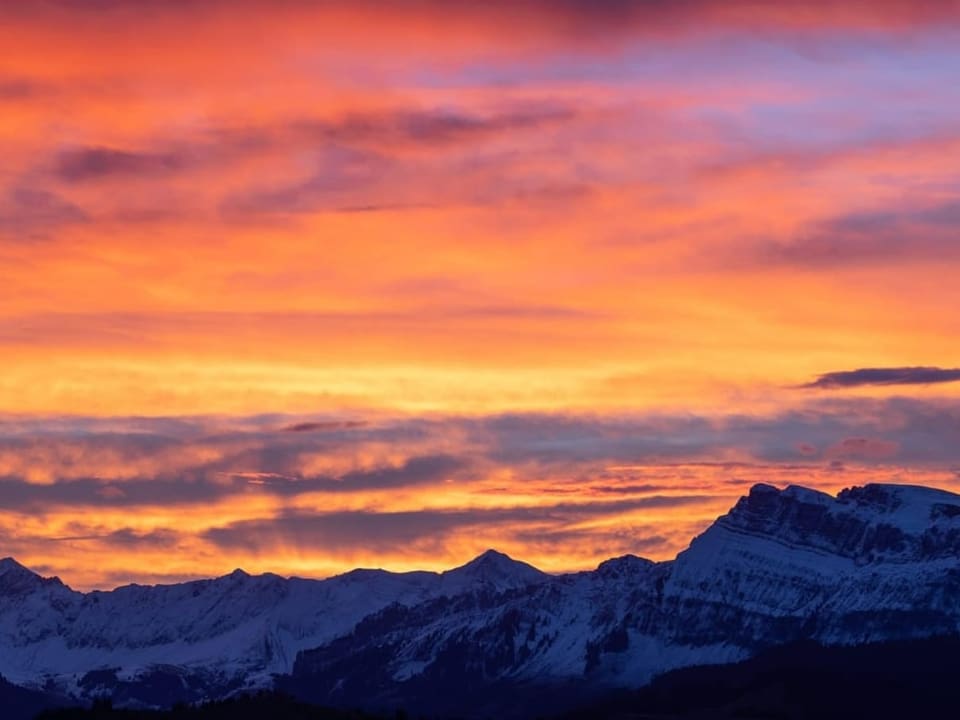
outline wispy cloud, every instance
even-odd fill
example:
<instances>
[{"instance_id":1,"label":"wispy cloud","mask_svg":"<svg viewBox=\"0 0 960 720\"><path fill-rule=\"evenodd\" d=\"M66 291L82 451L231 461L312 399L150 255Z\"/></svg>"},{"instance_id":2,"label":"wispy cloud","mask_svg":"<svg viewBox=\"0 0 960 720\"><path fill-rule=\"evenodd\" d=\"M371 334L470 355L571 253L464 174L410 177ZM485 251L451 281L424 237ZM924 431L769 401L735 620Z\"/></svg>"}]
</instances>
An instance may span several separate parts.
<instances>
[{"instance_id":1,"label":"wispy cloud","mask_svg":"<svg viewBox=\"0 0 960 720\"><path fill-rule=\"evenodd\" d=\"M815 380L800 387L811 389L839 389L874 385L878 386L901 385L927 385L960 381L960 369L919 366L914 367L862 368L850 371L839 371L822 374Z\"/></svg>"},{"instance_id":2,"label":"wispy cloud","mask_svg":"<svg viewBox=\"0 0 960 720\"><path fill-rule=\"evenodd\" d=\"M5 195L0 195L0 240L29 241L48 239L61 227L87 222L89 218L87 213L78 205L56 193L35 187L19 186L8 190Z\"/></svg>"},{"instance_id":3,"label":"wispy cloud","mask_svg":"<svg viewBox=\"0 0 960 720\"><path fill-rule=\"evenodd\" d=\"M59 178L68 182L81 182L109 177L138 177L162 175L176 171L184 165L182 159L173 154L152 154L106 147L82 147L61 151L56 158L56 173Z\"/></svg>"},{"instance_id":4,"label":"wispy cloud","mask_svg":"<svg viewBox=\"0 0 960 720\"><path fill-rule=\"evenodd\" d=\"M801 267L840 267L846 265L871 265L895 261L928 261L933 258L944 259L954 257L957 249L956 234L960 224L960 202L952 199L929 207L891 211L859 212L815 223L812 227L786 242L767 245L764 254L768 260Z\"/></svg>"},{"instance_id":5,"label":"wispy cloud","mask_svg":"<svg viewBox=\"0 0 960 720\"><path fill-rule=\"evenodd\" d=\"M497 533L511 533L532 525L560 527L639 510L677 508L712 501L712 496L654 496L639 499L610 502L545 504L540 506L459 510L422 510L402 512L351 511L331 513L312 513L288 512L274 518L250 520L208 530L205 537L216 545L226 548L240 548L257 553L280 547L324 546L332 549L381 551L401 545L426 541L440 547L449 542L451 536L470 532Z\"/></svg>"},{"instance_id":6,"label":"wispy cloud","mask_svg":"<svg viewBox=\"0 0 960 720\"><path fill-rule=\"evenodd\" d=\"M281 428L285 432L325 432L354 429L364 427L367 423L364 421L305 421L287 425Z\"/></svg>"}]
</instances>

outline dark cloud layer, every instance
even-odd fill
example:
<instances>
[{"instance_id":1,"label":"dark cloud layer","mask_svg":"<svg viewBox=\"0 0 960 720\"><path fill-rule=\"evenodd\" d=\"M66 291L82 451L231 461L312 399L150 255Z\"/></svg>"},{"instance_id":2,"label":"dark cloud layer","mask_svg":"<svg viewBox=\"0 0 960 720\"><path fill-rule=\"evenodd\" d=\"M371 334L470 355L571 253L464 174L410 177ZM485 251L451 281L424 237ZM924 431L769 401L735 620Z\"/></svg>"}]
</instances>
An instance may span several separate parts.
<instances>
[{"instance_id":1,"label":"dark cloud layer","mask_svg":"<svg viewBox=\"0 0 960 720\"><path fill-rule=\"evenodd\" d=\"M318 514L299 512L288 512L276 517L239 522L209 530L204 534L207 540L224 549L242 549L255 552L278 546L323 547L329 549L357 549L382 550L423 540L441 541L450 533L480 526L487 530L501 526L515 526L519 524L543 524L560 525L587 518L609 516L640 509L681 507L709 501L711 496L687 495L683 496L661 496L601 503L570 503L533 507L499 508L444 511L432 510L401 512L381 512L353 511Z\"/></svg>"},{"instance_id":2,"label":"dark cloud layer","mask_svg":"<svg viewBox=\"0 0 960 720\"><path fill-rule=\"evenodd\" d=\"M56 173L59 178L67 182L80 182L108 177L150 177L173 172L183 167L185 163L183 159L174 154L155 154L136 152L107 147L83 147L61 151L56 158Z\"/></svg>"},{"instance_id":3,"label":"dark cloud layer","mask_svg":"<svg viewBox=\"0 0 960 720\"><path fill-rule=\"evenodd\" d=\"M879 368L865 368L849 371L841 371L822 374L815 380L801 387L817 389L837 389L873 385L924 385L960 381L960 369L918 366L914 367Z\"/></svg>"},{"instance_id":4,"label":"dark cloud layer","mask_svg":"<svg viewBox=\"0 0 960 720\"><path fill-rule=\"evenodd\" d=\"M774 415L597 417L588 415L519 414L467 417L382 419L361 424L356 421L265 416L230 420L159 418L53 420L47 425L40 420L0 419L0 496L6 511L38 514L48 510L205 505L234 497L259 496L288 500L310 494L386 493L454 484L466 491L507 471L516 483L535 483L542 497L561 497L588 490L592 499L684 492L692 487L685 467L698 465L732 477L756 463L772 473L795 469L798 462L813 468L841 459L869 465L893 462L927 467L960 465L960 407L952 400L822 398ZM954 371L895 373L890 370L827 374L815 387L851 387L858 383L931 382L959 379ZM498 483L488 482L477 490L489 494ZM337 471L305 470L328 464Z\"/></svg>"},{"instance_id":5,"label":"dark cloud layer","mask_svg":"<svg viewBox=\"0 0 960 720\"><path fill-rule=\"evenodd\" d=\"M366 423L362 421L328 421L322 422L310 421L288 424L281 429L285 432L326 432L340 430L346 430L363 427Z\"/></svg>"},{"instance_id":6,"label":"dark cloud layer","mask_svg":"<svg viewBox=\"0 0 960 720\"><path fill-rule=\"evenodd\" d=\"M94 478L72 479L43 484L30 482L22 477L0 477L0 496L5 510L34 513L41 513L49 509L68 507L87 508L112 508L201 504L252 493L286 497L293 497L309 493L342 493L415 487L437 483L454 477L469 466L468 460L447 455L413 456L400 465L348 472L338 476L285 476L262 470L228 472L216 470L217 465L191 469L188 477L155 477L105 481ZM271 467L249 465L253 468Z\"/></svg>"}]
</instances>

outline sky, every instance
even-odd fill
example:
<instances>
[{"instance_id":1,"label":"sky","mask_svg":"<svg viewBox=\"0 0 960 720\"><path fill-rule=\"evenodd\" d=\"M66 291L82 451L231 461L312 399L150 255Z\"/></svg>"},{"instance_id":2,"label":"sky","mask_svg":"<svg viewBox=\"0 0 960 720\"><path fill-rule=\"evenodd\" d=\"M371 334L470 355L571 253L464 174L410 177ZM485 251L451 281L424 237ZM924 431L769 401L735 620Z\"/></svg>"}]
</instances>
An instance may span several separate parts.
<instances>
[{"instance_id":1,"label":"sky","mask_svg":"<svg viewBox=\"0 0 960 720\"><path fill-rule=\"evenodd\" d=\"M39 0L0 5L0 543L0 552L79 588L177 581L244 570L321 577L360 567L445 570L493 547L553 572L580 570L622 553L669 560L755 482L835 490L868 482L906 482L960 490L960 74L960 3L918 0L833 3L730 0L516 0L512 2L227 0Z\"/></svg>"}]
</instances>

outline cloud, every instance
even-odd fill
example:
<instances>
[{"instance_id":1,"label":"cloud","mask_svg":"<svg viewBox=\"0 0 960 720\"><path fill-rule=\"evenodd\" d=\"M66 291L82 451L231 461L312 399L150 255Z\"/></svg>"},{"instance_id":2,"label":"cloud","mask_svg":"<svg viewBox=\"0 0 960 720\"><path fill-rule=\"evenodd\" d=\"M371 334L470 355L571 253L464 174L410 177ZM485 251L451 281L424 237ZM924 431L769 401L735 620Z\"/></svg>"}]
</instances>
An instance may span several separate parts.
<instances>
[{"instance_id":1,"label":"cloud","mask_svg":"<svg viewBox=\"0 0 960 720\"><path fill-rule=\"evenodd\" d=\"M414 333L445 332L468 321L482 322L503 319L529 323L531 331L536 331L536 321L564 320L569 323L603 320L603 315L571 306L534 304L517 305L456 302L403 308L365 311L241 312L198 311L140 313L121 310L114 312L62 312L0 316L0 343L48 348L147 348L168 347L172 343L187 345L217 337L224 346L233 341L240 350L254 340L264 346L324 330L333 335L346 332L353 336L360 334L378 337L399 334L401 342Z\"/></svg>"},{"instance_id":2,"label":"cloud","mask_svg":"<svg viewBox=\"0 0 960 720\"><path fill-rule=\"evenodd\" d=\"M117 481L104 482L96 479L69 480L43 484L33 483L17 477L0 478L0 494L3 498L5 511L35 514L60 511L64 508L121 508L177 506L211 503L229 496L241 494L245 488L239 481L229 484L204 481L195 482L160 479Z\"/></svg>"},{"instance_id":3,"label":"cloud","mask_svg":"<svg viewBox=\"0 0 960 720\"><path fill-rule=\"evenodd\" d=\"M589 547L598 557L609 558L625 555L643 554L662 551L671 548L684 547L689 541L690 535L677 539L659 533L648 527L637 527L628 525L609 529L592 528L586 529L569 529L565 528L551 529L520 530L513 533L513 538L538 551L563 553L564 549L576 545L580 547Z\"/></svg>"},{"instance_id":4,"label":"cloud","mask_svg":"<svg viewBox=\"0 0 960 720\"><path fill-rule=\"evenodd\" d=\"M960 381L960 369L918 366L912 367L877 368L865 368L849 371L840 371L821 374L816 380L801 386L802 388L817 389L838 389L865 386L916 385L925 385Z\"/></svg>"},{"instance_id":5,"label":"cloud","mask_svg":"<svg viewBox=\"0 0 960 720\"><path fill-rule=\"evenodd\" d=\"M384 145L390 147L407 144L427 146L438 146L489 139L522 131L540 131L556 125L574 120L578 114L572 106L555 104L541 106L531 105L505 110L485 113L451 109L399 109L376 113L352 113L332 120L304 121L291 127L295 133L338 143Z\"/></svg>"},{"instance_id":6,"label":"cloud","mask_svg":"<svg viewBox=\"0 0 960 720\"><path fill-rule=\"evenodd\" d=\"M181 534L171 529L161 529L150 531L142 531L127 527L104 533L83 534L50 538L32 538L33 542L48 540L55 542L79 542L92 541L100 544L106 549L117 547L126 549L163 548L175 547L181 540Z\"/></svg>"},{"instance_id":7,"label":"cloud","mask_svg":"<svg viewBox=\"0 0 960 720\"><path fill-rule=\"evenodd\" d=\"M960 223L960 202L952 200L927 207L895 211L881 210L852 213L814 223L806 230L787 242L764 244L759 251L760 261L814 269L850 265L930 259L956 258L958 249L956 238Z\"/></svg>"},{"instance_id":8,"label":"cloud","mask_svg":"<svg viewBox=\"0 0 960 720\"><path fill-rule=\"evenodd\" d=\"M629 463L637 460L702 459L715 449L719 435L716 427L708 418L691 415L682 416L654 415L593 417L588 415L564 414L517 413L488 416L474 421L464 420L468 427L472 426L480 439L486 437L495 440L486 442L488 457L496 463L506 463L535 461L544 464L586 462L606 459L617 462Z\"/></svg>"},{"instance_id":9,"label":"cloud","mask_svg":"<svg viewBox=\"0 0 960 720\"><path fill-rule=\"evenodd\" d=\"M825 457L834 457L864 459L887 459L895 456L899 450L899 443L893 441L876 438L853 437L844 439L826 449L824 453Z\"/></svg>"},{"instance_id":10,"label":"cloud","mask_svg":"<svg viewBox=\"0 0 960 720\"><path fill-rule=\"evenodd\" d=\"M11 101L27 99L36 95L39 90L39 86L35 83L29 80L16 78L0 77L0 102L5 101Z\"/></svg>"},{"instance_id":11,"label":"cloud","mask_svg":"<svg viewBox=\"0 0 960 720\"><path fill-rule=\"evenodd\" d=\"M49 423L12 419L0 422L0 495L8 512L42 512L46 509L195 506L251 496L286 500L317 494L348 501L349 495L376 492L389 499L396 490L418 491L451 482L463 493L486 495L503 486L505 493L529 483L540 496L626 497L681 490L703 473L727 477L746 471L789 472L799 460L808 470L841 454L869 465L895 457L898 461L923 464L960 463L955 436L960 429L960 413L952 403L938 400L822 398L771 415L683 416L599 416L566 414L515 414L472 417L382 418L367 425L348 420L309 420L267 416L229 419L203 418L68 419ZM495 481L504 472L512 479L508 482Z\"/></svg>"},{"instance_id":12,"label":"cloud","mask_svg":"<svg viewBox=\"0 0 960 720\"><path fill-rule=\"evenodd\" d=\"M494 545L557 569L585 567L611 555L635 552L667 558L754 482L829 484L877 481L927 482L954 487L953 468L960 467L960 408L948 399L817 397L790 410L764 415L695 416L518 414L458 417L378 417L348 430L348 418L282 416L159 418L0 417L0 540L12 553L48 557L74 551L87 557L108 554L116 563L135 568L134 556L157 558L175 547L194 554L215 571L238 565L282 572L300 572L295 565L277 566L278 557L324 558L315 572L324 574L371 562L434 567L474 551L476 545ZM124 578L143 580L146 572Z\"/></svg>"},{"instance_id":13,"label":"cloud","mask_svg":"<svg viewBox=\"0 0 960 720\"><path fill-rule=\"evenodd\" d=\"M397 163L387 155L373 151L331 144L320 147L312 153L314 169L308 178L296 181L234 193L221 201L220 210L224 217L249 214L262 215L306 213L324 210L335 210L342 207L377 206L383 203L392 204L397 202L376 191L384 186L386 177L397 168Z\"/></svg>"},{"instance_id":14,"label":"cloud","mask_svg":"<svg viewBox=\"0 0 960 720\"><path fill-rule=\"evenodd\" d=\"M612 495L622 495L661 492L672 489L669 485L663 484L643 484L626 482L622 483L599 485L592 485L590 489L592 493Z\"/></svg>"},{"instance_id":15,"label":"cloud","mask_svg":"<svg viewBox=\"0 0 960 720\"><path fill-rule=\"evenodd\" d=\"M439 454L411 457L399 465L352 471L336 475L289 476L271 471L269 461L250 470L220 470L224 462L202 464L186 469L187 478L179 477L176 468L170 468L165 476L110 480L85 478L36 483L17 476L0 477L0 492L6 511L41 512L47 509L70 507L114 508L204 504L233 497L255 494L288 498L311 493L344 493L419 487L451 479L469 467L468 459ZM260 459L271 459L270 447L260 451Z\"/></svg>"},{"instance_id":16,"label":"cloud","mask_svg":"<svg viewBox=\"0 0 960 720\"><path fill-rule=\"evenodd\" d=\"M208 530L204 534L205 539L222 548L260 552L276 547L298 547L319 546L335 550L381 550L425 540L441 543L451 534L479 527L487 531L533 524L561 525L591 518L605 517L643 509L684 507L713 500L712 496L702 495L660 496L612 502L570 503L533 507L483 508L463 510L425 510L398 512L349 511L318 514L290 511L271 518L247 520Z\"/></svg>"},{"instance_id":17,"label":"cloud","mask_svg":"<svg viewBox=\"0 0 960 720\"><path fill-rule=\"evenodd\" d=\"M354 429L364 427L367 423L363 421L329 421L323 422L307 421L287 425L280 429L284 432L327 432Z\"/></svg>"},{"instance_id":18,"label":"cloud","mask_svg":"<svg viewBox=\"0 0 960 720\"><path fill-rule=\"evenodd\" d=\"M221 199L219 208L223 217L324 212L350 213L431 208L453 204L486 204L535 195L565 194L568 201L586 192L586 184L573 178L532 183L520 173L521 159L536 152L524 149L525 137L535 137L541 144L549 130L573 125L584 114L568 102L536 103L514 101L492 111L478 107L424 108L400 106L374 112L348 110L328 117L306 118L247 131L242 134L259 133L265 141L253 144L259 153L265 145L277 162L296 154L299 177L233 191ZM490 183L486 177L495 172L498 182Z\"/></svg>"},{"instance_id":19,"label":"cloud","mask_svg":"<svg viewBox=\"0 0 960 720\"><path fill-rule=\"evenodd\" d=\"M165 175L183 168L186 164L183 158L173 154L153 154L129 151L108 147L82 147L61 151L56 158L56 173L59 178L67 182L82 182L111 177L128 177Z\"/></svg>"},{"instance_id":20,"label":"cloud","mask_svg":"<svg viewBox=\"0 0 960 720\"><path fill-rule=\"evenodd\" d=\"M551 40L574 46L596 41L605 34L618 41L625 38L702 32L704 27L803 32L862 29L878 32L954 22L958 14L954 3L937 0L877 0L868 4L848 3L825 5L814 0L785 0L776 4L742 0L516 0L451 6L442 0L388 3L366 0L314 3L303 0L240 0L231 4L220 0L196 0L171 4L158 0L140 0L137 12L164 19L162 26L172 25L190 38L190 20L202 27L223 18L224 7L228 5L234 24L247 24L260 17L266 30L298 19L302 22L339 19L344 33L352 37L362 28L368 41L411 44L424 36L416 30L426 25L447 37L449 45L465 45L468 49L494 44L489 35L499 29L503 46L524 39ZM64 24L88 22L92 14L108 28L127 27L139 18L129 11L129 4L116 0L81 1L59 0L42 3L13 3L0 6L0 18ZM272 23L268 14L279 16Z\"/></svg>"},{"instance_id":21,"label":"cloud","mask_svg":"<svg viewBox=\"0 0 960 720\"><path fill-rule=\"evenodd\" d=\"M352 213L433 207L436 195L450 195L457 183L442 182L432 176L464 172L454 154L443 161L450 166L446 172L436 166L422 183L425 164L439 162L433 157L461 146L475 153L479 143L510 137L517 132L539 132L575 120L579 112L564 103L514 103L492 112L471 108L425 108L404 105L374 112L347 109L321 117L282 118L237 127L205 125L149 136L139 141L147 150L103 144L80 144L59 150L28 171L41 187L21 191L9 201L20 206L17 224L52 225L90 215L105 220L156 221L195 216L225 219L240 215L282 215L321 211ZM171 201L171 177L228 173L253 163L259 168L247 185L228 183L210 195L207 191ZM58 186L78 188L90 183L135 180L163 183L153 195L118 187L117 193L99 199L87 198L83 208L55 202ZM0 100L7 94L12 98L32 90L29 83L0 81ZM42 178L54 186L43 188Z\"/></svg>"},{"instance_id":22,"label":"cloud","mask_svg":"<svg viewBox=\"0 0 960 720\"><path fill-rule=\"evenodd\" d=\"M5 236L18 241L46 240L51 232L63 226L85 222L89 219L87 213L77 205L57 194L43 189L22 186L12 188L4 195L0 196L0 236Z\"/></svg>"},{"instance_id":23,"label":"cloud","mask_svg":"<svg viewBox=\"0 0 960 720\"><path fill-rule=\"evenodd\" d=\"M446 454L411 458L398 467L383 468L367 471L356 471L343 475L338 482L340 487L349 490L385 489L434 483L451 477L454 473L467 467L470 463L465 459ZM334 484L325 482L323 489L329 489Z\"/></svg>"}]
</instances>

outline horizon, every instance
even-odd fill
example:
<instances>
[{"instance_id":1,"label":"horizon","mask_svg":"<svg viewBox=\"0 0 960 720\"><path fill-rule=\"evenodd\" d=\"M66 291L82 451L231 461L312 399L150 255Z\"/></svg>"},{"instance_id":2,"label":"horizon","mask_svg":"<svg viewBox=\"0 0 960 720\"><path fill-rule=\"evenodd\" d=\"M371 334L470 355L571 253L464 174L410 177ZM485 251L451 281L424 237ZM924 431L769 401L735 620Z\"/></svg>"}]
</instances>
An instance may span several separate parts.
<instances>
[{"instance_id":1,"label":"horizon","mask_svg":"<svg viewBox=\"0 0 960 720\"><path fill-rule=\"evenodd\" d=\"M321 577L314 577L291 575L280 575L269 571L250 573L239 567L227 572L208 577L198 577L184 580L180 583L172 583L173 585L185 583L224 579L239 573L255 578L270 575L286 580L304 580L314 582L321 582L359 571L383 572L396 575L412 573L421 573L439 575L462 569L491 554L503 557L511 562L530 567L546 575L557 577L584 571L578 570L566 572L546 572L520 559L512 557L493 548L489 548L457 566L438 571L432 570L419 570L397 571L382 567L357 567L339 574ZM165 587L171 584L150 584L128 583L108 588L101 587L79 588L59 576L48 576L42 575L12 556L0 557L0 564L8 561L46 580L58 580L68 588L85 594L91 592L110 592L125 587ZM623 557L639 557L628 554L611 560Z\"/></svg>"},{"instance_id":2,"label":"horizon","mask_svg":"<svg viewBox=\"0 0 960 720\"><path fill-rule=\"evenodd\" d=\"M274 576L286 580L298 579L314 582L323 582L356 572L381 572L396 575L425 573L438 576L464 569L489 556L502 558L514 564L531 568L549 577L560 577L598 570L605 563L626 558L633 558L658 564L675 562L677 556L655 560L641 554L629 552L601 559L594 567L581 567L566 569L544 570L523 559L501 551L495 547L489 547L476 555L461 561L457 565L439 569L412 568L400 570L382 566L359 566L331 575L317 576L280 574L267 569L252 573L241 567L207 576L186 577L177 582L155 583L128 582L110 586L82 586L66 581L58 575L46 575L11 556L0 557L0 565L8 561L46 580L58 580L69 589L86 594L92 592L112 592L124 587L163 587L185 583L225 579L239 573L252 577ZM758 487L770 487L781 493L793 488L821 493L836 501L840 493L871 486L898 487L949 494L960 499L960 493L933 486L904 483L870 483L845 487L832 494L813 488L796 485L775 486L758 481L734 502L745 498ZM687 545L678 550L677 555L690 548L690 544L703 533L699 532L689 538ZM719 516L704 529L705 531L734 508L732 504L728 511Z\"/></svg>"},{"instance_id":3,"label":"horizon","mask_svg":"<svg viewBox=\"0 0 960 720\"><path fill-rule=\"evenodd\" d=\"M829 491L870 482L927 485L960 492L960 282L960 168L960 6L934 0L839 3L737 0L663 2L367 0L43 1L0 5L0 282L0 549L83 588L178 582L233 568L326 578L360 566L441 570L492 546L548 572L575 571L627 553L658 560L670 559L756 482Z\"/></svg>"}]
</instances>

